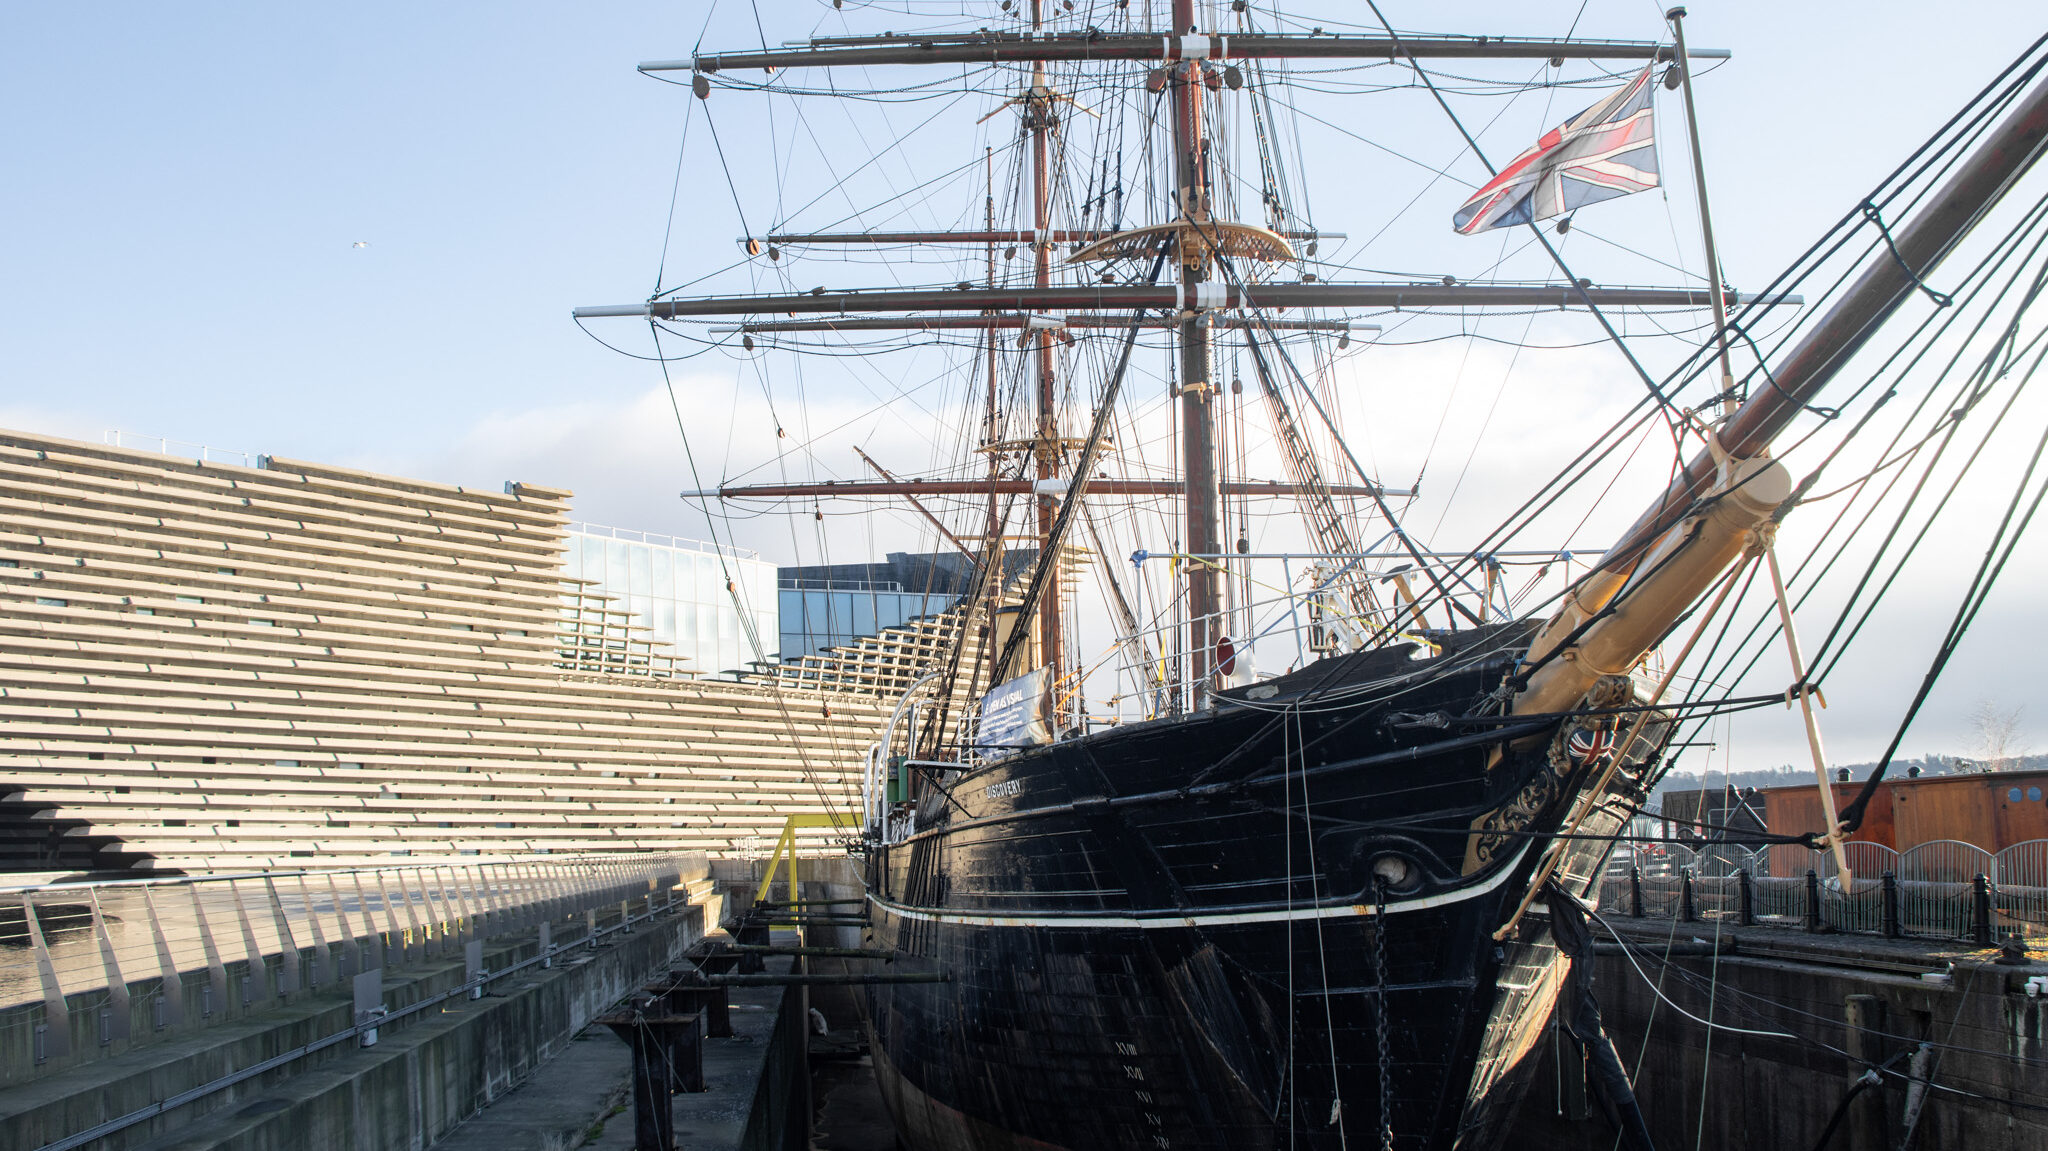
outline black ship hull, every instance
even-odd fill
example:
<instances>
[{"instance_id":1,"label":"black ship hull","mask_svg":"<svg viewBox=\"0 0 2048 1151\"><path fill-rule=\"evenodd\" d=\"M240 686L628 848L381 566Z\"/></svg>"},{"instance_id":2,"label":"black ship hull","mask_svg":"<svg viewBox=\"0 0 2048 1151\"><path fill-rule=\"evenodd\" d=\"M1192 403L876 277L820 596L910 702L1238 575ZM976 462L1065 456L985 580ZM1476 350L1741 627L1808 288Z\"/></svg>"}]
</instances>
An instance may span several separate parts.
<instances>
[{"instance_id":1,"label":"black ship hull","mask_svg":"<svg viewBox=\"0 0 2048 1151\"><path fill-rule=\"evenodd\" d=\"M1497 942L1529 888L1551 834L1583 801L1606 761L1565 749L1605 745L1553 720L1453 722L1480 709L1513 658L1429 661L1459 667L1408 672L1402 652L1331 660L1279 682L1264 702L1239 694L1212 711L1053 745L1007 759L925 797L910 835L869 849L871 944L897 953L894 970L943 972L949 983L873 985L865 999L874 1060L903 1136L915 1148L1235 1148L1376 1145L1383 1113L1399 1148L1469 1148L1495 1145L1564 973L1541 901ZM1598 813L1569 841L1557 873L1575 891L1588 886L1615 818ZM1632 788L1642 766L1623 763L1608 791Z\"/></svg>"}]
</instances>

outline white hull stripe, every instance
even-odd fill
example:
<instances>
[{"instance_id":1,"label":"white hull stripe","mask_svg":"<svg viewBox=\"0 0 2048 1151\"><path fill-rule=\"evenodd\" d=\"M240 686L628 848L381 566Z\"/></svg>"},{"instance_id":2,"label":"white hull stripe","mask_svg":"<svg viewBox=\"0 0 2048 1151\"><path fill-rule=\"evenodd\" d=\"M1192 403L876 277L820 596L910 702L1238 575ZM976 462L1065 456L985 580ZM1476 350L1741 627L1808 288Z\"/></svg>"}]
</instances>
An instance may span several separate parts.
<instances>
[{"instance_id":1,"label":"white hull stripe","mask_svg":"<svg viewBox=\"0 0 2048 1151\"><path fill-rule=\"evenodd\" d=\"M868 899L895 915L908 920L985 927L1165 929L1371 916L1377 913L1373 904L1362 904L1190 915L1170 910L1114 915L1037 916L990 915L923 911L899 905L869 893ZM1388 914L1444 906L1476 898L1499 888L1516 869L1529 847L1526 842L1514 858L1483 883L1433 895L1387 903Z\"/></svg>"}]
</instances>

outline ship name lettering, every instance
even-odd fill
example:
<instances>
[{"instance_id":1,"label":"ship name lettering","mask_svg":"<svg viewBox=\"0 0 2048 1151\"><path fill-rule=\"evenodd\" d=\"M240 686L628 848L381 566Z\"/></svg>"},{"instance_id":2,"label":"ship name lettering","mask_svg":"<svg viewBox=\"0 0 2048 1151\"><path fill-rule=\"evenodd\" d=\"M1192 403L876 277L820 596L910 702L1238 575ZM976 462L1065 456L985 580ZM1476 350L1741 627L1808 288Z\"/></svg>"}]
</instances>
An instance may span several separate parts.
<instances>
[{"instance_id":1,"label":"ship name lettering","mask_svg":"<svg viewBox=\"0 0 2048 1151\"><path fill-rule=\"evenodd\" d=\"M1023 781L1014 779L987 785L984 789L984 798L993 799L1015 796L1021 793Z\"/></svg>"}]
</instances>

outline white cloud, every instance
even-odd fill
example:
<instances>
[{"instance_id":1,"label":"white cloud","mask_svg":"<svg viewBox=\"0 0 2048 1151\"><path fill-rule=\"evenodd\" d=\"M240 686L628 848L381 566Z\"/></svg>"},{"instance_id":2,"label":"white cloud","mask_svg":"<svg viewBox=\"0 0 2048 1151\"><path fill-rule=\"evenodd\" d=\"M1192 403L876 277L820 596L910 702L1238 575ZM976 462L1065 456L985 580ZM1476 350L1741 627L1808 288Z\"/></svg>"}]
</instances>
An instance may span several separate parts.
<instances>
[{"instance_id":1,"label":"white cloud","mask_svg":"<svg viewBox=\"0 0 2048 1151\"><path fill-rule=\"evenodd\" d=\"M731 381L707 376L677 376L675 404L664 387L611 401L584 401L486 415L431 456L364 456L350 462L375 470L465 484L491 484L517 480L573 490L572 515L580 521L749 546L776 563L862 562L887 550L930 550L934 545L923 522L903 513L874 518L852 514L868 505L833 500L822 528L808 517L793 519L772 503L714 503L715 521L678 493L727 482L762 483L858 478L870 474L849 446L857 442L879 460L894 462L906 474L920 472L932 449L914 421L876 417L873 404L830 400L809 406L800 426L778 437L776 411L761 395L736 390ZM805 448L802 426L821 430L815 445Z\"/></svg>"}]
</instances>

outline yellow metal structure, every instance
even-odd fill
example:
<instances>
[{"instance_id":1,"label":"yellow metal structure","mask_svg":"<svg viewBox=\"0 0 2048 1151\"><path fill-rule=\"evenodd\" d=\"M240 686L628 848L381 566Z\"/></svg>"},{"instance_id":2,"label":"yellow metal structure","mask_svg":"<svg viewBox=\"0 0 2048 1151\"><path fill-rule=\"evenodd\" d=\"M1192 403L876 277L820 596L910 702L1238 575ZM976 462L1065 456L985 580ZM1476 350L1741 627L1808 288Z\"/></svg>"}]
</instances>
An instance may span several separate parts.
<instances>
[{"instance_id":1,"label":"yellow metal structure","mask_svg":"<svg viewBox=\"0 0 2048 1151\"><path fill-rule=\"evenodd\" d=\"M851 832L859 827L859 816L854 813L825 812L790 815L786 818L784 828L769 858L766 872L756 893L755 903L767 900L782 860L787 857L790 873L791 906L801 903L800 879L796 849L796 831L801 828L836 828Z\"/></svg>"}]
</instances>

